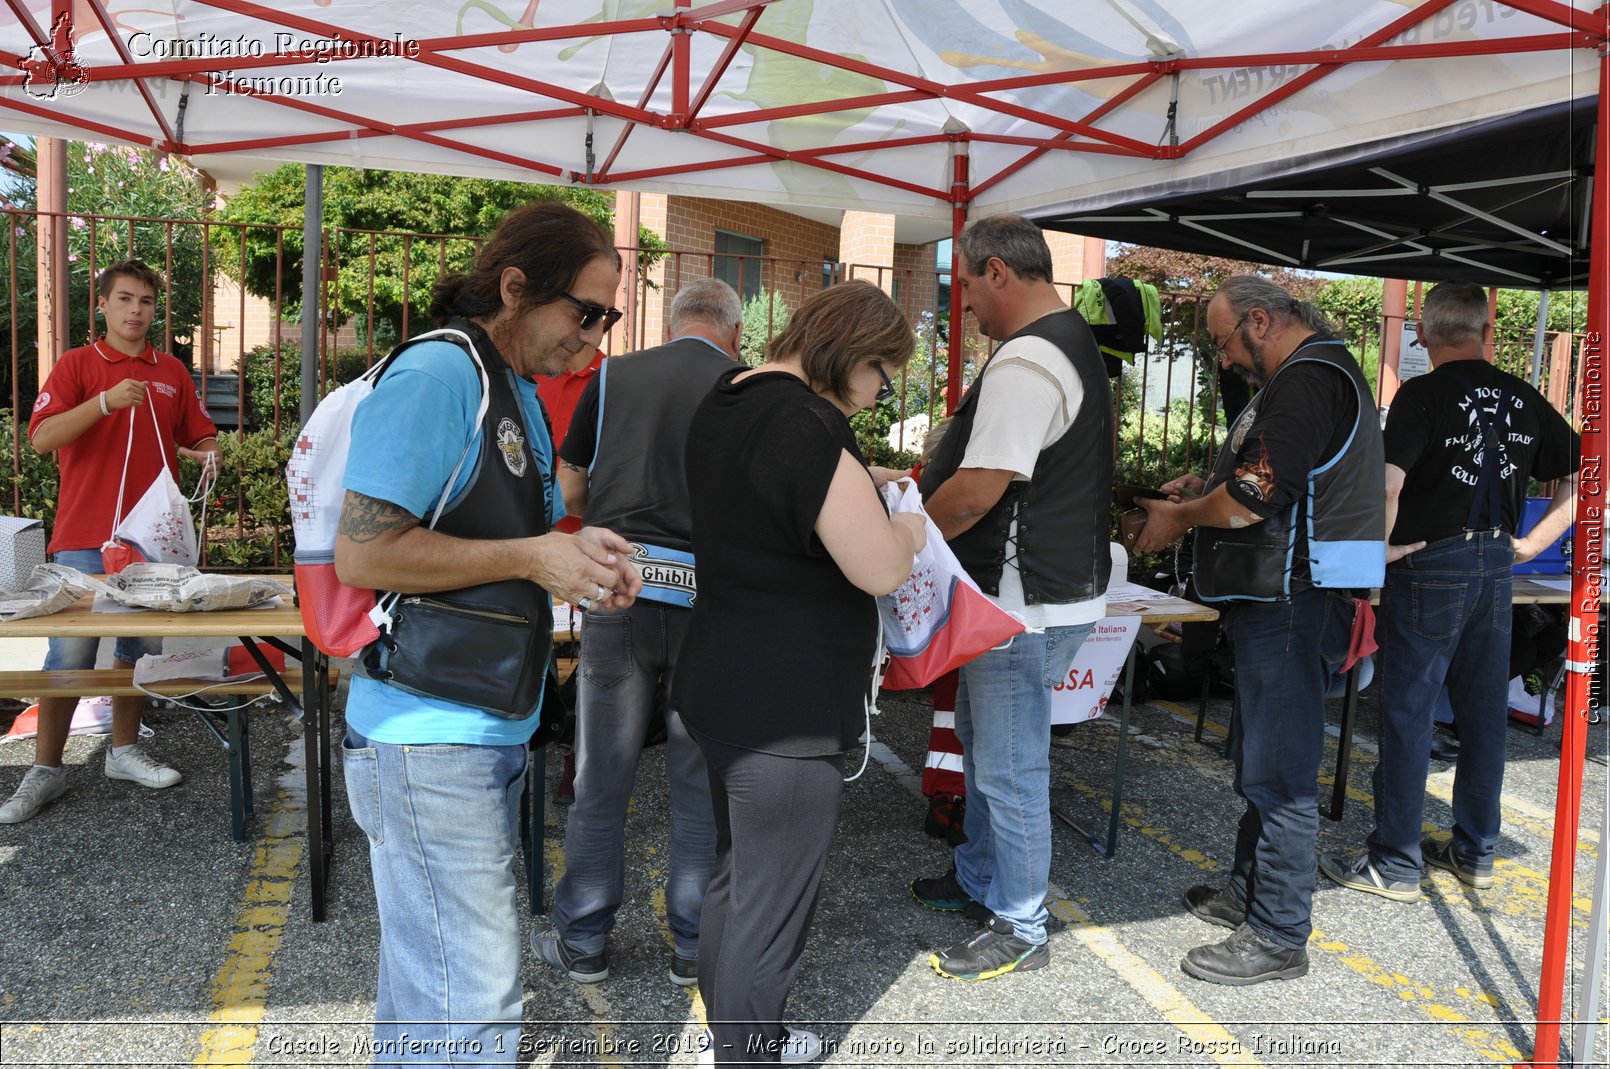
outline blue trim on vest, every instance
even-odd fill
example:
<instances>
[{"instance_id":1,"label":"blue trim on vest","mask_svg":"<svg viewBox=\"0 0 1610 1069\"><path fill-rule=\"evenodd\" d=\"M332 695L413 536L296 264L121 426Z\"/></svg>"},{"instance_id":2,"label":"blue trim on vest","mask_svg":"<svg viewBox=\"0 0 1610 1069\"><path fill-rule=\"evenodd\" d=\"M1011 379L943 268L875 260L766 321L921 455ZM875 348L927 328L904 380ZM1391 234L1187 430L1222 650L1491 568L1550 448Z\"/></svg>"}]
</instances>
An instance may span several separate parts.
<instances>
[{"instance_id":1,"label":"blue trim on vest","mask_svg":"<svg viewBox=\"0 0 1610 1069\"><path fill-rule=\"evenodd\" d=\"M589 476L596 465L599 455L599 449L602 439L602 431L605 408L605 395L607 387L606 379L608 358L600 362L598 369L598 389L596 422L594 435L594 455L588 466Z\"/></svg>"},{"instance_id":2,"label":"blue trim on vest","mask_svg":"<svg viewBox=\"0 0 1610 1069\"><path fill-rule=\"evenodd\" d=\"M1383 540L1351 540L1316 542L1310 538L1310 545L1313 555L1310 564L1312 582L1317 587L1342 588L1361 588L1377 586L1383 581L1386 564L1386 548ZM1375 575L1383 577L1372 582L1358 578L1367 575Z\"/></svg>"},{"instance_id":3,"label":"blue trim on vest","mask_svg":"<svg viewBox=\"0 0 1610 1069\"><path fill-rule=\"evenodd\" d=\"M696 599L696 563L693 553L633 540L630 560L638 567L644 584L637 598L691 609Z\"/></svg>"}]
</instances>

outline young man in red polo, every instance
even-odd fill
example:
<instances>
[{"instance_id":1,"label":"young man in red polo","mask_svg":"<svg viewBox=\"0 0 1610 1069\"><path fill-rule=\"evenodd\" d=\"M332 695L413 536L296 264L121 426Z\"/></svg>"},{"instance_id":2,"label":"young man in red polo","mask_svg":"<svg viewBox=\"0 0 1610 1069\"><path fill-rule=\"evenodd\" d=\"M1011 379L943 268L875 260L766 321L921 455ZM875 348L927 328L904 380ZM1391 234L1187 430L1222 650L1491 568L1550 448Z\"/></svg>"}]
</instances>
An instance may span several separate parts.
<instances>
[{"instance_id":1,"label":"young man in red polo","mask_svg":"<svg viewBox=\"0 0 1610 1069\"><path fill-rule=\"evenodd\" d=\"M160 278L146 263L132 259L112 264L97 279L97 311L104 318L105 334L90 345L68 351L52 369L34 404L29 431L31 443L41 454L56 453L60 470L58 505L49 548L55 562L88 573L104 572L100 549L117 523L118 486L127 483L126 501L136 501L164 465L176 476L178 456L187 456L215 469L217 462L216 432L185 366L172 356L155 350L146 337L155 315ZM77 697L40 699L35 764L0 811L0 823L21 823L66 791L62 757ZM134 696L113 699L112 741L105 760L106 776L154 788L173 786L183 777L136 746L144 699ZM50 639L45 669L93 669L99 639ZM127 669L144 653L160 651L161 639L118 638L114 652L116 665ZM154 413L156 433L146 426Z\"/></svg>"}]
</instances>

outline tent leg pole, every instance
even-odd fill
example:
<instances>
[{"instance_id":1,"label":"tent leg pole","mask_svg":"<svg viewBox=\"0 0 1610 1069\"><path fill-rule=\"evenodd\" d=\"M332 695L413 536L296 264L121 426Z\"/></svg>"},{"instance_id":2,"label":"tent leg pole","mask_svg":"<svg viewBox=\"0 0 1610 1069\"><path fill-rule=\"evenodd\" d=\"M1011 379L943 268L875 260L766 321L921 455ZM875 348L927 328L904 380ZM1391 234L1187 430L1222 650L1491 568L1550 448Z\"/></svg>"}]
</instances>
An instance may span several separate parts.
<instances>
[{"instance_id":1,"label":"tent leg pole","mask_svg":"<svg viewBox=\"0 0 1610 1069\"><path fill-rule=\"evenodd\" d=\"M319 337L321 296L320 287L322 252L322 165L308 163L305 174L301 319L300 420L305 425L318 402Z\"/></svg>"},{"instance_id":2,"label":"tent leg pole","mask_svg":"<svg viewBox=\"0 0 1610 1069\"><path fill-rule=\"evenodd\" d=\"M959 240L966 223L969 182L969 160L966 143L960 142L953 157L953 179L951 189L952 217L952 234L950 304L946 398L946 415L955 410L961 399L961 371L965 325L960 273L961 256L959 249Z\"/></svg>"},{"instance_id":3,"label":"tent leg pole","mask_svg":"<svg viewBox=\"0 0 1610 1069\"><path fill-rule=\"evenodd\" d=\"M1540 291L1540 301L1535 326L1532 364L1528 381L1535 388L1541 388L1541 366L1545 345L1545 339L1550 293L1549 289L1545 288Z\"/></svg>"},{"instance_id":4,"label":"tent leg pole","mask_svg":"<svg viewBox=\"0 0 1610 1069\"><path fill-rule=\"evenodd\" d=\"M1610 141L1601 122L1594 147L1595 165L1590 242L1590 275L1587 332L1583 347L1581 390L1581 463L1576 520L1567 663L1568 673L1542 964L1539 988L1537 1033L1531 1062L1520 1064L1533 1067L1558 1067L1562 1026L1564 985L1570 957L1572 904L1591 683L1601 639L1597 632L1603 558L1605 425L1603 411L1605 341L1610 335L1610 302L1605 293L1610 284L1610 159ZM1610 108L1610 52L1600 53L1599 99L1601 120ZM1592 1060L1592 1049L1575 1051L1576 1061Z\"/></svg>"}]
</instances>

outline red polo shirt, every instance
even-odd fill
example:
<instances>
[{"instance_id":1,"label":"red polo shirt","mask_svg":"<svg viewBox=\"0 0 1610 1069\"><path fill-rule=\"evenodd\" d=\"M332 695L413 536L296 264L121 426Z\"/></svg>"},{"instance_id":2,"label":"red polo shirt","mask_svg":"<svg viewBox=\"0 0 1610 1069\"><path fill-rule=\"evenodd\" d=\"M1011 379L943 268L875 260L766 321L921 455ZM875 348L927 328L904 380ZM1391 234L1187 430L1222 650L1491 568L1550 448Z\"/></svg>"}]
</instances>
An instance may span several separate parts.
<instances>
[{"instance_id":1,"label":"red polo shirt","mask_svg":"<svg viewBox=\"0 0 1610 1069\"><path fill-rule=\"evenodd\" d=\"M583 393L605 358L602 350L598 350L590 364L578 371L562 373L552 377L538 377L534 380L552 426L554 451L556 455L565 438L571 419ZM580 529L581 523L575 516L567 516L556 525L559 530L574 533Z\"/></svg>"},{"instance_id":2,"label":"red polo shirt","mask_svg":"<svg viewBox=\"0 0 1610 1069\"><path fill-rule=\"evenodd\" d=\"M132 377L148 383L147 404L115 411L90 426L79 438L55 451L60 470L60 490L49 549L51 553L76 549L99 549L112 533L125 455L128 463L123 509L127 511L149 487L164 462L177 477L177 445L188 447L217 434L187 369L179 360L148 345L143 353L130 357L102 340L67 352L51 371L34 404L29 430L31 436L44 420L67 411ZM132 446L129 439L130 418L136 416Z\"/></svg>"}]
</instances>

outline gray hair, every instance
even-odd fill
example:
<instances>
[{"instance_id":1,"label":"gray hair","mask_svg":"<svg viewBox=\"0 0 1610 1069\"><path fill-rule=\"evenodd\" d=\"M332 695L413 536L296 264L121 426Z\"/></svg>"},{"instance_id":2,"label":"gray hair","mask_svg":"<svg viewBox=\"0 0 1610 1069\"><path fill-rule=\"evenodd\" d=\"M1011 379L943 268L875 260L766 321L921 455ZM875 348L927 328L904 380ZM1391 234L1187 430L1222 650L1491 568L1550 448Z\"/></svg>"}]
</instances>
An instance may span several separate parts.
<instances>
[{"instance_id":1,"label":"gray hair","mask_svg":"<svg viewBox=\"0 0 1610 1069\"><path fill-rule=\"evenodd\" d=\"M1296 299L1283 287L1261 276L1244 274L1229 277L1218 289L1216 294L1224 298L1232 315L1239 319L1251 310L1261 309L1278 321L1297 320L1312 331L1331 337L1335 336L1336 329L1312 303Z\"/></svg>"},{"instance_id":2,"label":"gray hair","mask_svg":"<svg viewBox=\"0 0 1610 1069\"><path fill-rule=\"evenodd\" d=\"M1052 265L1051 254L1043 232L1036 224L1018 215L1002 213L979 220L969 225L958 239L958 249L970 275L981 274L984 266L991 257L998 258L1022 279L1052 282Z\"/></svg>"},{"instance_id":3,"label":"gray hair","mask_svg":"<svg viewBox=\"0 0 1610 1069\"><path fill-rule=\"evenodd\" d=\"M1489 324L1489 303L1485 290L1473 283L1449 281L1437 285L1424 297L1419 328L1423 344L1453 345L1481 342L1484 328Z\"/></svg>"},{"instance_id":4,"label":"gray hair","mask_svg":"<svg viewBox=\"0 0 1610 1069\"><path fill-rule=\"evenodd\" d=\"M698 320L719 328L730 328L742 320L742 307L737 294L727 282L712 278L702 278L683 285L671 303L669 325L673 336L681 335L689 320Z\"/></svg>"}]
</instances>

